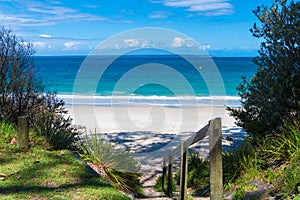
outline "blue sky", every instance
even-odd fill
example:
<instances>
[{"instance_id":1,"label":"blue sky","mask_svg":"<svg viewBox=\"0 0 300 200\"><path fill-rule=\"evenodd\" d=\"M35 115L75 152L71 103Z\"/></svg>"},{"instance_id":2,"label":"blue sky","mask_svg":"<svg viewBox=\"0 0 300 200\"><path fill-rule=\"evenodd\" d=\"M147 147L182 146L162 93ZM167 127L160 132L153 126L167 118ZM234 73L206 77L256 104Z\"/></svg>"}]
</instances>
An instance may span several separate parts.
<instances>
[{"instance_id":1,"label":"blue sky","mask_svg":"<svg viewBox=\"0 0 300 200\"><path fill-rule=\"evenodd\" d=\"M87 1L71 0L0 0L0 24L10 27L15 33L32 42L37 50L37 55L86 55L102 41L116 34L130 29L148 27L158 27L171 29L182 33L197 41L200 45L205 46L208 53L218 56L255 56L260 44L259 40L253 37L249 31L254 22L258 21L251 11L259 5L271 5L272 0L250 0L246 1L238 0L118 0L91 0Z\"/></svg>"}]
</instances>

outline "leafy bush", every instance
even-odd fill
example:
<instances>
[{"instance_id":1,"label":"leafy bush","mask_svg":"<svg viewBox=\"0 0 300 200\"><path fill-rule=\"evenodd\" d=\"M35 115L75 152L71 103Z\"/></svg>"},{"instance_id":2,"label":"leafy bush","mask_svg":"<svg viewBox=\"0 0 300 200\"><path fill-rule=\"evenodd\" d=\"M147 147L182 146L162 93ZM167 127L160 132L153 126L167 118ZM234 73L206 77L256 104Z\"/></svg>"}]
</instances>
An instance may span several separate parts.
<instances>
[{"instance_id":1,"label":"leafy bush","mask_svg":"<svg viewBox=\"0 0 300 200\"><path fill-rule=\"evenodd\" d=\"M103 171L105 172L104 176L114 185L118 188L123 190L127 192L132 192L136 195L141 193L141 186L139 180L140 176L138 162L135 160L130 152L120 149L115 148L111 143L103 141L99 135L93 134L91 133L90 135L86 135L82 140L82 150L81 155L83 159L97 167L96 171L100 172Z\"/></svg>"},{"instance_id":2,"label":"leafy bush","mask_svg":"<svg viewBox=\"0 0 300 200\"><path fill-rule=\"evenodd\" d=\"M52 149L56 150L63 149L69 149L74 150L78 149L79 135L84 131L84 127L76 126L72 124L72 117L68 116L68 112L63 105L65 104L63 100L57 98L55 94L49 93L44 96L43 103L35 112L36 112L35 116L31 118L31 123L38 135L43 137L47 140L50 145Z\"/></svg>"},{"instance_id":3,"label":"leafy bush","mask_svg":"<svg viewBox=\"0 0 300 200\"><path fill-rule=\"evenodd\" d=\"M300 2L281 0L275 0L275 3L270 7L263 6L256 9L254 13L261 23L261 28L256 23L251 30L254 37L263 38L259 52L259 56L252 61L259 67L257 72L249 82L245 77L238 88L239 94L242 100L242 109L228 108L232 116L236 117L238 125L246 129L255 141L259 143L266 135L275 130L283 124L283 121L295 118L300 112L300 106L298 102L300 101L300 50Z\"/></svg>"}]
</instances>

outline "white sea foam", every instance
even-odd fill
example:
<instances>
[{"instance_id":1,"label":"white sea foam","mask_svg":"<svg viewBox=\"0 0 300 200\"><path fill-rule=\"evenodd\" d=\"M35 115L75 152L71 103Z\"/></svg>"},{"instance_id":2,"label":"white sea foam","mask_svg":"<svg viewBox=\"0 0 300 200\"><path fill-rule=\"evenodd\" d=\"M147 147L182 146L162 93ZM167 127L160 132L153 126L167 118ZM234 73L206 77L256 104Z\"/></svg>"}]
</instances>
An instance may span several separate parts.
<instances>
[{"instance_id":1,"label":"white sea foam","mask_svg":"<svg viewBox=\"0 0 300 200\"><path fill-rule=\"evenodd\" d=\"M139 96L135 95L127 96L110 96L86 95L75 95L59 94L58 97L64 99L67 105L77 105L108 106L130 106L147 105L169 107L192 107L204 105L211 105L221 107L240 107L240 97L236 96L157 96L153 95L151 96Z\"/></svg>"}]
</instances>

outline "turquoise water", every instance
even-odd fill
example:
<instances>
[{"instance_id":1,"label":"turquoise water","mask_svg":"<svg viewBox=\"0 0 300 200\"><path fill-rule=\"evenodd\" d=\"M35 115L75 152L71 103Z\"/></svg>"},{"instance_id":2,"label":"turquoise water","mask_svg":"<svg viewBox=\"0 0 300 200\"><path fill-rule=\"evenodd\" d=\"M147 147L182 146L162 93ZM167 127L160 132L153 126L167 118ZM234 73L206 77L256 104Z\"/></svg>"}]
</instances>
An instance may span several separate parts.
<instances>
[{"instance_id":1,"label":"turquoise water","mask_svg":"<svg viewBox=\"0 0 300 200\"><path fill-rule=\"evenodd\" d=\"M257 70L257 66L252 63L252 58L248 57L215 57L209 62L206 58L190 57L188 59L177 56L163 55L152 56L134 55L128 55L119 57L110 62L112 58L103 56L96 59L87 67L84 61L86 57L82 56L63 56L55 57L51 56L41 57L35 57L35 62L39 74L40 74L48 89L55 90L62 96L67 99L73 94L80 94L85 95L86 93L93 94L104 104L110 102L109 97L114 96L122 98L126 96L134 96L136 102L162 102L168 104L168 102L173 101L175 96L179 96L188 99L188 97L196 97L203 101L209 100L211 96L226 96L230 104L236 104L238 99L238 94L236 90L237 85L241 82L241 76L245 76L250 79ZM77 80L79 87L73 87ZM217 70L212 70L214 64ZM193 65L188 61L193 61Z\"/></svg>"}]
</instances>

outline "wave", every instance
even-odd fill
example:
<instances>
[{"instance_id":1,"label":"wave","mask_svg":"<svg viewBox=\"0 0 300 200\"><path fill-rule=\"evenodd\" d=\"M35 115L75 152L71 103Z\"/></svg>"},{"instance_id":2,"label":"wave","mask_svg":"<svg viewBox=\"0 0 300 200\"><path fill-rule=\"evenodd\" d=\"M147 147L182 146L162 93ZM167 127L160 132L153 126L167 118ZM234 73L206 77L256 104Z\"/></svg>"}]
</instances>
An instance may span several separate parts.
<instances>
[{"instance_id":1,"label":"wave","mask_svg":"<svg viewBox=\"0 0 300 200\"><path fill-rule=\"evenodd\" d=\"M158 96L154 95L150 96L140 96L136 95L126 96L109 96L87 95L79 95L61 94L56 95L65 101L67 105L80 105L84 106L84 105L88 106L92 105L93 106L130 106L149 105L153 106L174 107L198 107L202 105L211 105L221 107L241 107L240 100L241 102L241 98L237 96Z\"/></svg>"}]
</instances>

